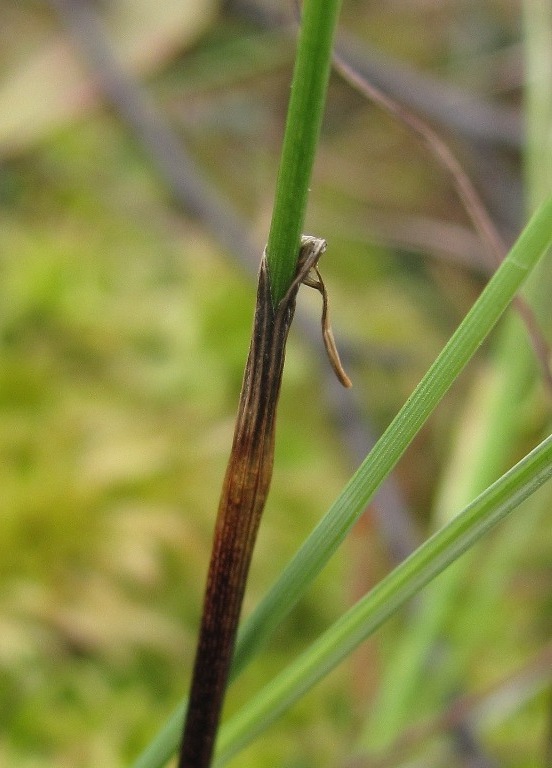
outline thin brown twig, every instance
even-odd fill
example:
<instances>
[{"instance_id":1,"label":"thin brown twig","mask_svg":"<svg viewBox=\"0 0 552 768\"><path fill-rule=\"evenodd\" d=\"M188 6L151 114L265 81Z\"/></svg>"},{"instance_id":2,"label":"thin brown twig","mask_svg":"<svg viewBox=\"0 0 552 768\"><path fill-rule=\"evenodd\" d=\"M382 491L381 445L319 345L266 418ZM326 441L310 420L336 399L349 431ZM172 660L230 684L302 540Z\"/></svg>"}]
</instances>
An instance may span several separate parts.
<instances>
[{"instance_id":1,"label":"thin brown twig","mask_svg":"<svg viewBox=\"0 0 552 768\"><path fill-rule=\"evenodd\" d=\"M383 52L375 46L348 31L341 30L337 38L336 47L341 57L356 72L376 88L407 108L470 140L479 144L503 146L518 150L523 144L523 125L517 110L494 103L481 96L414 68L409 64Z\"/></svg>"},{"instance_id":2,"label":"thin brown twig","mask_svg":"<svg viewBox=\"0 0 552 768\"><path fill-rule=\"evenodd\" d=\"M447 144L428 123L402 104L380 90L361 75L347 62L338 53L334 52L333 63L336 70L352 87L396 118L418 136L441 166L448 171L461 202L480 237L492 263L496 267L506 255L507 249L471 180ZM552 394L552 373L549 362L551 358L550 348L539 327L533 311L521 296L515 296L514 301L515 307L525 325L541 370L543 381Z\"/></svg>"}]
</instances>

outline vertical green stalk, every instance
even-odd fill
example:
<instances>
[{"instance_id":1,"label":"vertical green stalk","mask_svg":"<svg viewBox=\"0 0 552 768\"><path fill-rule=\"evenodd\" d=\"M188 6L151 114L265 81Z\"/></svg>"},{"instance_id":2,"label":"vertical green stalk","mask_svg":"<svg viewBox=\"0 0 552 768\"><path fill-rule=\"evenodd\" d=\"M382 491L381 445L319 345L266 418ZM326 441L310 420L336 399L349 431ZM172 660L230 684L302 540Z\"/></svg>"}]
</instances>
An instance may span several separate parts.
<instances>
[{"instance_id":1,"label":"vertical green stalk","mask_svg":"<svg viewBox=\"0 0 552 768\"><path fill-rule=\"evenodd\" d=\"M297 55L291 88L291 92L269 237L266 250L273 306L277 305L288 289L295 271L306 210L310 179L324 111L325 99L331 63L332 46L341 0L305 0L303 10Z\"/></svg>"}]
</instances>

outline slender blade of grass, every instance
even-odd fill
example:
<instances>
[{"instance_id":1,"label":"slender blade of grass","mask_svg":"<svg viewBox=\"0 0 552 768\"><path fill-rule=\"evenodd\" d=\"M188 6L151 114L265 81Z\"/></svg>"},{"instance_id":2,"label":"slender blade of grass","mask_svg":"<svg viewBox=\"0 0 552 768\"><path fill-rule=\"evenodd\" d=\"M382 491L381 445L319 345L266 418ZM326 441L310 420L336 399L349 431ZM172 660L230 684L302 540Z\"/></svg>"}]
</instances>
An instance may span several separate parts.
<instances>
[{"instance_id":1,"label":"slender blade of grass","mask_svg":"<svg viewBox=\"0 0 552 768\"><path fill-rule=\"evenodd\" d=\"M223 727L219 739L215 766L222 766L327 674L400 607L453 562L552 476L552 436L550 436L507 473L485 491L447 525L428 540L354 606L254 698Z\"/></svg>"}]
</instances>

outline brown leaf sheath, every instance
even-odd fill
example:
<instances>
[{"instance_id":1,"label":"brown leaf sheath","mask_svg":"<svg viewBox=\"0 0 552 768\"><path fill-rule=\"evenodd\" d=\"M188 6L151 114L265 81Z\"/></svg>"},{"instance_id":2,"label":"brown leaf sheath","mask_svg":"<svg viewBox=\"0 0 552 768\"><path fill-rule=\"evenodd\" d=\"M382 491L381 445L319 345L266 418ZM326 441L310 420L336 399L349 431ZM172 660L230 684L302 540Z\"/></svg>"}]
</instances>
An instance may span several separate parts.
<instances>
[{"instance_id":1,"label":"brown leaf sheath","mask_svg":"<svg viewBox=\"0 0 552 768\"><path fill-rule=\"evenodd\" d=\"M296 275L287 293L275 309L272 304L266 258L264 254L261 263L251 343L243 381L232 448L221 494L205 594L202 619L178 768L206 768L210 765L227 682L247 576L260 520L267 496L272 473L276 411L283 370L286 341L293 317L298 288L325 250L326 242L320 239L303 235Z\"/></svg>"}]
</instances>

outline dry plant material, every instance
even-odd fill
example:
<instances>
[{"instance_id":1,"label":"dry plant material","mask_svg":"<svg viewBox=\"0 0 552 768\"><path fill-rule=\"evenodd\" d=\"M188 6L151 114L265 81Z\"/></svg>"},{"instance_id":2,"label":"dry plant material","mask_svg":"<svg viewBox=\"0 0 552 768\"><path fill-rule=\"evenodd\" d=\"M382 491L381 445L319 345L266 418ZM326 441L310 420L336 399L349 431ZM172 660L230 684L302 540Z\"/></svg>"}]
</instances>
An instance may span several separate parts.
<instances>
[{"instance_id":1,"label":"dry plant material","mask_svg":"<svg viewBox=\"0 0 552 768\"><path fill-rule=\"evenodd\" d=\"M326 288L319 270L317 264L314 264L302 281L304 284L317 290L321 293L323 302L322 317L322 333L325 346L329 360L336 375L341 384L346 388L350 388L352 384L342 365L337 348L329 320L328 297ZM305 257L301 255L300 260Z\"/></svg>"},{"instance_id":2,"label":"dry plant material","mask_svg":"<svg viewBox=\"0 0 552 768\"><path fill-rule=\"evenodd\" d=\"M178 768L206 768L210 765L230 667L246 581L257 532L269 489L273 465L276 412L282 377L287 336L293 319L298 288L304 283L320 291L323 299L322 328L328 356L339 379L345 387L352 385L341 365L329 323L327 293L316 263L326 248L325 240L303 235L295 277L285 296L275 308L272 302L266 254L262 257L250 348L243 381L232 448L220 499L187 714Z\"/></svg>"},{"instance_id":3,"label":"dry plant material","mask_svg":"<svg viewBox=\"0 0 552 768\"><path fill-rule=\"evenodd\" d=\"M449 173L458 196L467 214L486 249L493 267L498 266L507 254L507 249L485 206L468 175L447 144L428 123L419 116L371 83L359 73L340 55L334 51L333 64L337 72L356 90L393 116L419 137L439 164ZM514 299L514 305L524 323L537 360L540 368L543 381L550 393L552 393L552 371L550 366L551 354L549 346L535 317L532 309L519 294Z\"/></svg>"}]
</instances>

